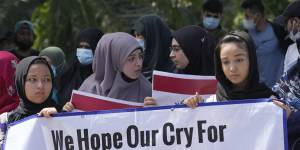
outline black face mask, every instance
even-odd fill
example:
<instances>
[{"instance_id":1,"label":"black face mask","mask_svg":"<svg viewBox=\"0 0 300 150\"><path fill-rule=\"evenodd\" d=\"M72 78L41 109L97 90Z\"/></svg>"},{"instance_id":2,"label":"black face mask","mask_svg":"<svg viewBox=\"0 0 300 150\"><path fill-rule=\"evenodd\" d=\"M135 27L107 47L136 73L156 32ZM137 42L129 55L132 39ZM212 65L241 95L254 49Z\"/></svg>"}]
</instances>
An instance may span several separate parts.
<instances>
[{"instance_id":1,"label":"black face mask","mask_svg":"<svg viewBox=\"0 0 300 150\"><path fill-rule=\"evenodd\" d=\"M22 41L17 40L15 41L16 45L20 48L18 49L25 50L30 49L32 47L33 43L33 41L29 40L20 40Z\"/></svg>"}]
</instances>

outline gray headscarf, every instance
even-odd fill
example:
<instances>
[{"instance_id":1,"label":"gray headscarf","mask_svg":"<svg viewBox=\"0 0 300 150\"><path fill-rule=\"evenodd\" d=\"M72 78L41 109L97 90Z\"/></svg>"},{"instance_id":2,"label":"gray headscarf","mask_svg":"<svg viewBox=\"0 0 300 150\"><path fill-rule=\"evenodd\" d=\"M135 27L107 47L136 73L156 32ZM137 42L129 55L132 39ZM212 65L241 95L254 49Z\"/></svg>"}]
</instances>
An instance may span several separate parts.
<instances>
[{"instance_id":1,"label":"gray headscarf","mask_svg":"<svg viewBox=\"0 0 300 150\"><path fill-rule=\"evenodd\" d=\"M115 33L105 34L99 41L96 49L94 58L93 63L93 74L87 78L81 86L79 90L82 91L109 97L119 99L121 99L129 101L142 102L146 96L151 96L151 85L149 81L141 74L139 78L132 82L128 82L124 80L121 76L121 72L124 65L128 56L135 50L139 48L141 49L138 43L134 37L126 33L117 32Z\"/></svg>"}]
</instances>

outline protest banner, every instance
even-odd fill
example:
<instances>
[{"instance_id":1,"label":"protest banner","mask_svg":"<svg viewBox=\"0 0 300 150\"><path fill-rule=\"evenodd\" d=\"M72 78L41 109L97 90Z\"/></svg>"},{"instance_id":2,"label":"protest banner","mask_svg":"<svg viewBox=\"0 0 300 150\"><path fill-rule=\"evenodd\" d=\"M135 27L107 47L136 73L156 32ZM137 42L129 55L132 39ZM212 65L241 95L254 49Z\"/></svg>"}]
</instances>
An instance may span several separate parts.
<instances>
[{"instance_id":1,"label":"protest banner","mask_svg":"<svg viewBox=\"0 0 300 150\"><path fill-rule=\"evenodd\" d=\"M108 110L115 109L134 108L139 108L143 107L144 104L142 103L133 102L122 100L106 97L89 93L75 90L73 90L72 93L71 101L77 110L86 111Z\"/></svg>"},{"instance_id":2,"label":"protest banner","mask_svg":"<svg viewBox=\"0 0 300 150\"><path fill-rule=\"evenodd\" d=\"M132 149L163 150L181 150L185 149L198 150L287 150L286 123L285 112L280 108L267 100L250 100L248 101L233 101L227 102L205 103L195 109L187 108L183 105L154 107L131 109L88 112L76 112L72 113L58 114L51 118L32 117L15 123L10 125L5 143L5 150L31 150L35 149L42 150L78 150L97 149L101 150L116 149L128 150Z\"/></svg>"},{"instance_id":3,"label":"protest banner","mask_svg":"<svg viewBox=\"0 0 300 150\"><path fill-rule=\"evenodd\" d=\"M157 105L161 106L164 105L172 105L182 101L184 99L189 97L193 95L195 95L196 92L204 98L206 98L213 94L215 95L217 82L214 76L201 76L191 75L177 74L158 71L154 71L153 74L152 92L152 96L156 101Z\"/></svg>"}]
</instances>

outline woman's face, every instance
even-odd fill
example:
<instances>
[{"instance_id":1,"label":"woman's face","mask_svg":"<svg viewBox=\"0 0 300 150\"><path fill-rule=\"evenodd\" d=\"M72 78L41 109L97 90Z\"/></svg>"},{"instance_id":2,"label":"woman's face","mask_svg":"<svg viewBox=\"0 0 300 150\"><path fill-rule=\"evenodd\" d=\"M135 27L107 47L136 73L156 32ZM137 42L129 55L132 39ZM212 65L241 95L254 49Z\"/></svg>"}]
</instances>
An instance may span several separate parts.
<instances>
[{"instance_id":1,"label":"woman's face","mask_svg":"<svg viewBox=\"0 0 300 150\"><path fill-rule=\"evenodd\" d=\"M50 94L52 89L52 80L50 72L48 67L44 64L32 64L29 69L25 81L25 92L27 99L33 103L38 104L40 104L46 101Z\"/></svg>"},{"instance_id":2,"label":"woman's face","mask_svg":"<svg viewBox=\"0 0 300 150\"><path fill-rule=\"evenodd\" d=\"M236 87L244 87L247 83L247 79L249 72L249 55L246 49L239 45L241 44L231 42L232 43L225 43L221 45L220 55L221 59L222 68L225 75L227 79L231 81L232 84Z\"/></svg>"},{"instance_id":3,"label":"woman's face","mask_svg":"<svg viewBox=\"0 0 300 150\"><path fill-rule=\"evenodd\" d=\"M182 69L186 68L187 64L188 66L189 61L185 54L184 53L182 49L179 45L177 41L173 38L172 40L171 51L170 55L169 55L171 60L173 61L176 66L177 69Z\"/></svg>"},{"instance_id":4,"label":"woman's face","mask_svg":"<svg viewBox=\"0 0 300 150\"><path fill-rule=\"evenodd\" d=\"M138 49L136 49L128 56L123 67L122 71L128 78L132 79L136 79L138 78L140 74L142 69L143 59L143 54L142 50Z\"/></svg>"}]
</instances>

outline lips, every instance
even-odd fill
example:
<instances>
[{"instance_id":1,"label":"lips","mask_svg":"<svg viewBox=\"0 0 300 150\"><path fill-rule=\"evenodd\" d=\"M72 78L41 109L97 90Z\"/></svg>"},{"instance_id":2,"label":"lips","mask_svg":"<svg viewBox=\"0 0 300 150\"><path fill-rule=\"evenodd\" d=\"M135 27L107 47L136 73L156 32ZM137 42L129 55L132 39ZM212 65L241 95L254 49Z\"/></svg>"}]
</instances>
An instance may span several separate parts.
<instances>
[{"instance_id":1,"label":"lips","mask_svg":"<svg viewBox=\"0 0 300 150\"><path fill-rule=\"evenodd\" d=\"M46 93L44 92L36 92L35 95L44 95Z\"/></svg>"}]
</instances>

